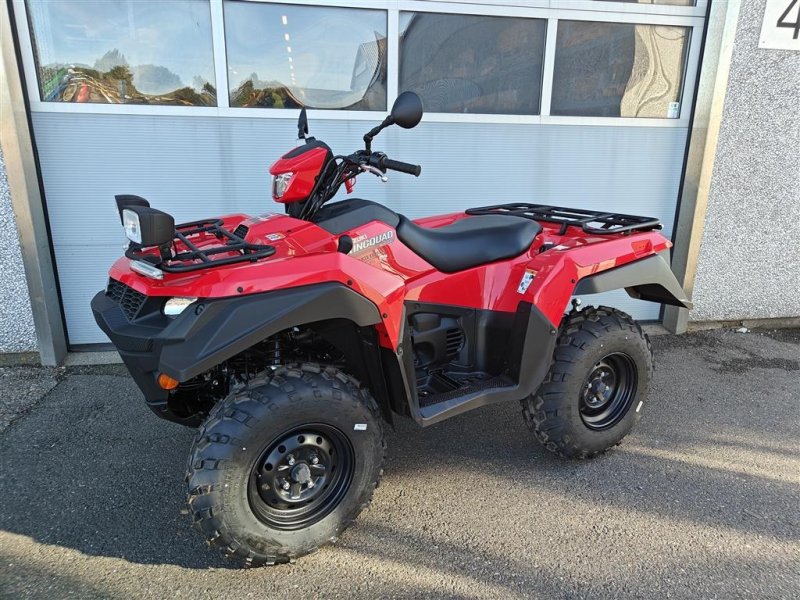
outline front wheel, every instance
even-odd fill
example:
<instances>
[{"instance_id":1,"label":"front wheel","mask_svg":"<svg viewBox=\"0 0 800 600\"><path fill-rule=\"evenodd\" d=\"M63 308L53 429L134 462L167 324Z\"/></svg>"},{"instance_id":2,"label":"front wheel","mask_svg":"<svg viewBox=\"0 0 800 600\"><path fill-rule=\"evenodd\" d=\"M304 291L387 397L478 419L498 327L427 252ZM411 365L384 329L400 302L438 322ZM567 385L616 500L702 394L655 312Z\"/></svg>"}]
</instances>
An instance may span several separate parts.
<instances>
[{"instance_id":1,"label":"front wheel","mask_svg":"<svg viewBox=\"0 0 800 600\"><path fill-rule=\"evenodd\" d=\"M320 546L334 541L369 503L382 473L385 446L379 409L373 398L350 376L331 367L306 364L280 368L252 382L217 405L199 431L192 448L187 473L189 507L197 527L211 543L244 560L248 566L286 562L316 550Z\"/></svg>"},{"instance_id":2,"label":"front wheel","mask_svg":"<svg viewBox=\"0 0 800 600\"><path fill-rule=\"evenodd\" d=\"M544 381L536 393L522 401L523 415L528 426L547 449L564 457L588 459L619 443L631 430L638 421L647 395L653 370L652 350L648 337L630 316L615 309L605 307L591 308L569 314L562 325L552 364Z\"/></svg>"}]
</instances>

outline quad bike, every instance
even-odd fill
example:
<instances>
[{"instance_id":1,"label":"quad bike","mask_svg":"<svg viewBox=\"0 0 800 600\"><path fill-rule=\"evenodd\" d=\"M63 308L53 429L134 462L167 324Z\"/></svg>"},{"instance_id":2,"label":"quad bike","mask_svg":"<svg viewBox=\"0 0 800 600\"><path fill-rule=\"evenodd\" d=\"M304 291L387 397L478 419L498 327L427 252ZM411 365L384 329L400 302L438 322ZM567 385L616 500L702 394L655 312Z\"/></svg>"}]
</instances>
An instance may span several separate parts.
<instances>
[{"instance_id":1,"label":"quad bike","mask_svg":"<svg viewBox=\"0 0 800 600\"><path fill-rule=\"evenodd\" d=\"M525 422L545 448L565 457L589 458L619 443L639 419L653 369L650 341L632 317L608 307L568 308L572 296L624 289L635 298L690 307L666 260L670 242L658 233L658 219L522 203L487 206L413 221L378 203L353 198L328 204L343 184L350 193L357 176L368 172L385 180L388 169L419 176L421 167L391 159L371 148L373 138L387 126L415 127L422 117L422 102L413 92L399 95L389 117L364 136L365 148L349 155L335 155L324 142L309 137L305 109L298 123L300 144L271 166L273 199L285 206L285 213L237 214L176 225L173 218L137 196L116 196L117 205L130 245L110 270L108 285L90 303L98 324L115 345L151 409L163 419L198 427L187 466L188 502L196 527L212 542L251 565L287 562L336 539L368 504L382 474L385 446L382 428L398 416L410 417L423 427L493 402L520 401Z\"/></svg>"}]
</instances>

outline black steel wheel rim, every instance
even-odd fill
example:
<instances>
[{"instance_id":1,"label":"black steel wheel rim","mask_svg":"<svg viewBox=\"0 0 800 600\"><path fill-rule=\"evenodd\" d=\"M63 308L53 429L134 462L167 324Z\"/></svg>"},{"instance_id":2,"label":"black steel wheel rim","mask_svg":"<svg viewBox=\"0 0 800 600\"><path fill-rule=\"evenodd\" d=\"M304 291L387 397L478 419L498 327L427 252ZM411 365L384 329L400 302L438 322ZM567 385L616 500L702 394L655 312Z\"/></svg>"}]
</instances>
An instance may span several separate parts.
<instances>
[{"instance_id":1,"label":"black steel wheel rim","mask_svg":"<svg viewBox=\"0 0 800 600\"><path fill-rule=\"evenodd\" d=\"M585 425L591 430L603 430L612 427L621 421L628 412L634 399L637 385L637 371L635 363L631 357L622 353L612 353L604 357L594 365L583 384L580 394L580 415Z\"/></svg>"},{"instance_id":2,"label":"black steel wheel rim","mask_svg":"<svg viewBox=\"0 0 800 600\"><path fill-rule=\"evenodd\" d=\"M254 514L265 524L275 529L290 530L306 528L320 521L336 508L347 493L353 477L355 458L352 446L347 437L337 428L324 424L310 424L297 427L278 436L266 446L251 470L248 485L248 498Z\"/></svg>"}]
</instances>

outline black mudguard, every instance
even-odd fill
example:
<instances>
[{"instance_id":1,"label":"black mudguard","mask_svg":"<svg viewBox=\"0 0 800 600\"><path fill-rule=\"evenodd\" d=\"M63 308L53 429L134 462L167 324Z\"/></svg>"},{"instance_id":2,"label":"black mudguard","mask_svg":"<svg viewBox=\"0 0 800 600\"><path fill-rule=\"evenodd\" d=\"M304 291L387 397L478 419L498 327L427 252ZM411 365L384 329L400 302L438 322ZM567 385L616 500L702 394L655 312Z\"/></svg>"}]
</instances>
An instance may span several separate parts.
<instances>
[{"instance_id":1,"label":"black mudguard","mask_svg":"<svg viewBox=\"0 0 800 600\"><path fill-rule=\"evenodd\" d=\"M361 326L373 325L381 321L376 305L348 287L338 283L325 283L243 297L208 302L185 312L192 313L177 323L170 333L173 341L163 346L159 364L161 371L181 381L190 379L279 332L295 326L331 319L347 319Z\"/></svg>"},{"instance_id":2,"label":"black mudguard","mask_svg":"<svg viewBox=\"0 0 800 600\"><path fill-rule=\"evenodd\" d=\"M380 314L375 304L343 284L331 282L232 298L204 300L191 306L173 320L161 314L162 299L153 297L134 321L128 320L118 304L104 292L99 292L90 303L97 323L112 341L151 408L161 410L166 404L168 392L157 385L158 373L164 373L182 382L189 380L267 338L288 328L331 319L349 320L359 326L369 326L380 322Z\"/></svg>"},{"instance_id":3,"label":"black mudguard","mask_svg":"<svg viewBox=\"0 0 800 600\"><path fill-rule=\"evenodd\" d=\"M668 262L662 253L587 277L579 281L574 291L575 295L600 293L624 288L631 297L638 299L673 305L691 309L692 304L672 272Z\"/></svg>"}]
</instances>

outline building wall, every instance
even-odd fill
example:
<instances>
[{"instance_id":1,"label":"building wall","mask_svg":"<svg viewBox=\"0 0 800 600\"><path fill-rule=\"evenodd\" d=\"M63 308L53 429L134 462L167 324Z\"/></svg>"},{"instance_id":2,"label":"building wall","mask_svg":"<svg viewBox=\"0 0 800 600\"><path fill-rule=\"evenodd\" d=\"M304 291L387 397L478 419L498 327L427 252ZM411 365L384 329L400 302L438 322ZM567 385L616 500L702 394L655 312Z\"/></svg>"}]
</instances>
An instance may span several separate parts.
<instances>
[{"instance_id":1,"label":"building wall","mask_svg":"<svg viewBox=\"0 0 800 600\"><path fill-rule=\"evenodd\" d=\"M748 0L742 4L735 41L728 88L694 290L695 309L689 314L692 321L729 320L792 317L800 315L800 187L800 113L797 108L800 95L800 52L757 48L766 0Z\"/></svg>"},{"instance_id":2,"label":"building wall","mask_svg":"<svg viewBox=\"0 0 800 600\"><path fill-rule=\"evenodd\" d=\"M0 352L23 352L37 350L37 344L18 236L13 211L2 151L0 149L0 249L0 274L0 345Z\"/></svg>"},{"instance_id":3,"label":"building wall","mask_svg":"<svg viewBox=\"0 0 800 600\"><path fill-rule=\"evenodd\" d=\"M797 175L800 171L800 116L797 112L797 99L800 95L800 53L757 48L765 0L742 1L724 116L694 292L695 309L689 316L694 321L800 316L800 260L796 260L800 239L800 193L797 188ZM36 350L36 339L3 162L0 156L0 266L4 275L0 279L0 353ZM592 176L577 180L557 177L558 167L575 160L575 156L551 151L566 134L584 134L568 127L541 128L543 136L535 145L536 170L517 170L530 180L518 189L535 189L566 204L594 196L597 182L590 151L582 155L582 171ZM112 192L150 193L154 199L173 186L204 187L188 172L133 174L130 180L117 173L91 179L92 194L88 194L81 165L93 164L79 161L71 177L65 168L62 178L46 175L46 187L61 186L75 196L67 206L86 208L87 201L110 204ZM412 190L435 179L447 181L454 166L425 156L427 182L406 180L397 174L389 187L366 181L359 185L359 195L377 197L398 210L421 215L448 209L414 196ZM657 199L638 193L647 206L632 206L640 188L599 168L599 175L622 183L624 191L608 185L622 205L612 207L633 212L661 211L662 195L673 194L677 181L662 181ZM250 182L235 176L237 186L211 190L242 208L261 210L266 198L266 174L256 169L259 178ZM260 149L260 141L291 139L293 123L282 123L277 131L264 131L266 123L242 123L241 128L253 128L252 156L239 157L243 165L256 160L259 165L269 162ZM474 173L469 176L473 184L447 190L447 197L459 196L470 203L489 201L498 191L489 179L474 185ZM410 156L412 134L388 131L382 139L400 156ZM360 137L361 130L328 131L334 124L319 122L311 126L345 144ZM662 174L677 173L678 140L668 136ZM94 117L83 124L78 140L108 117ZM192 195L192 210L202 210L206 191ZM158 203L180 213L187 207L171 206L176 197L158 198ZM86 284L86 290L100 289L102 276ZM113 217L113 211L101 212L98 205L97 221ZM108 243L118 255L121 238ZM637 137L637 128L631 128L624 137ZM52 120L52 115L40 115L36 121ZM455 125L440 124L441 129L460 129ZM66 259L78 257L80 252L65 253ZM637 149L630 139L622 147Z\"/></svg>"}]
</instances>

